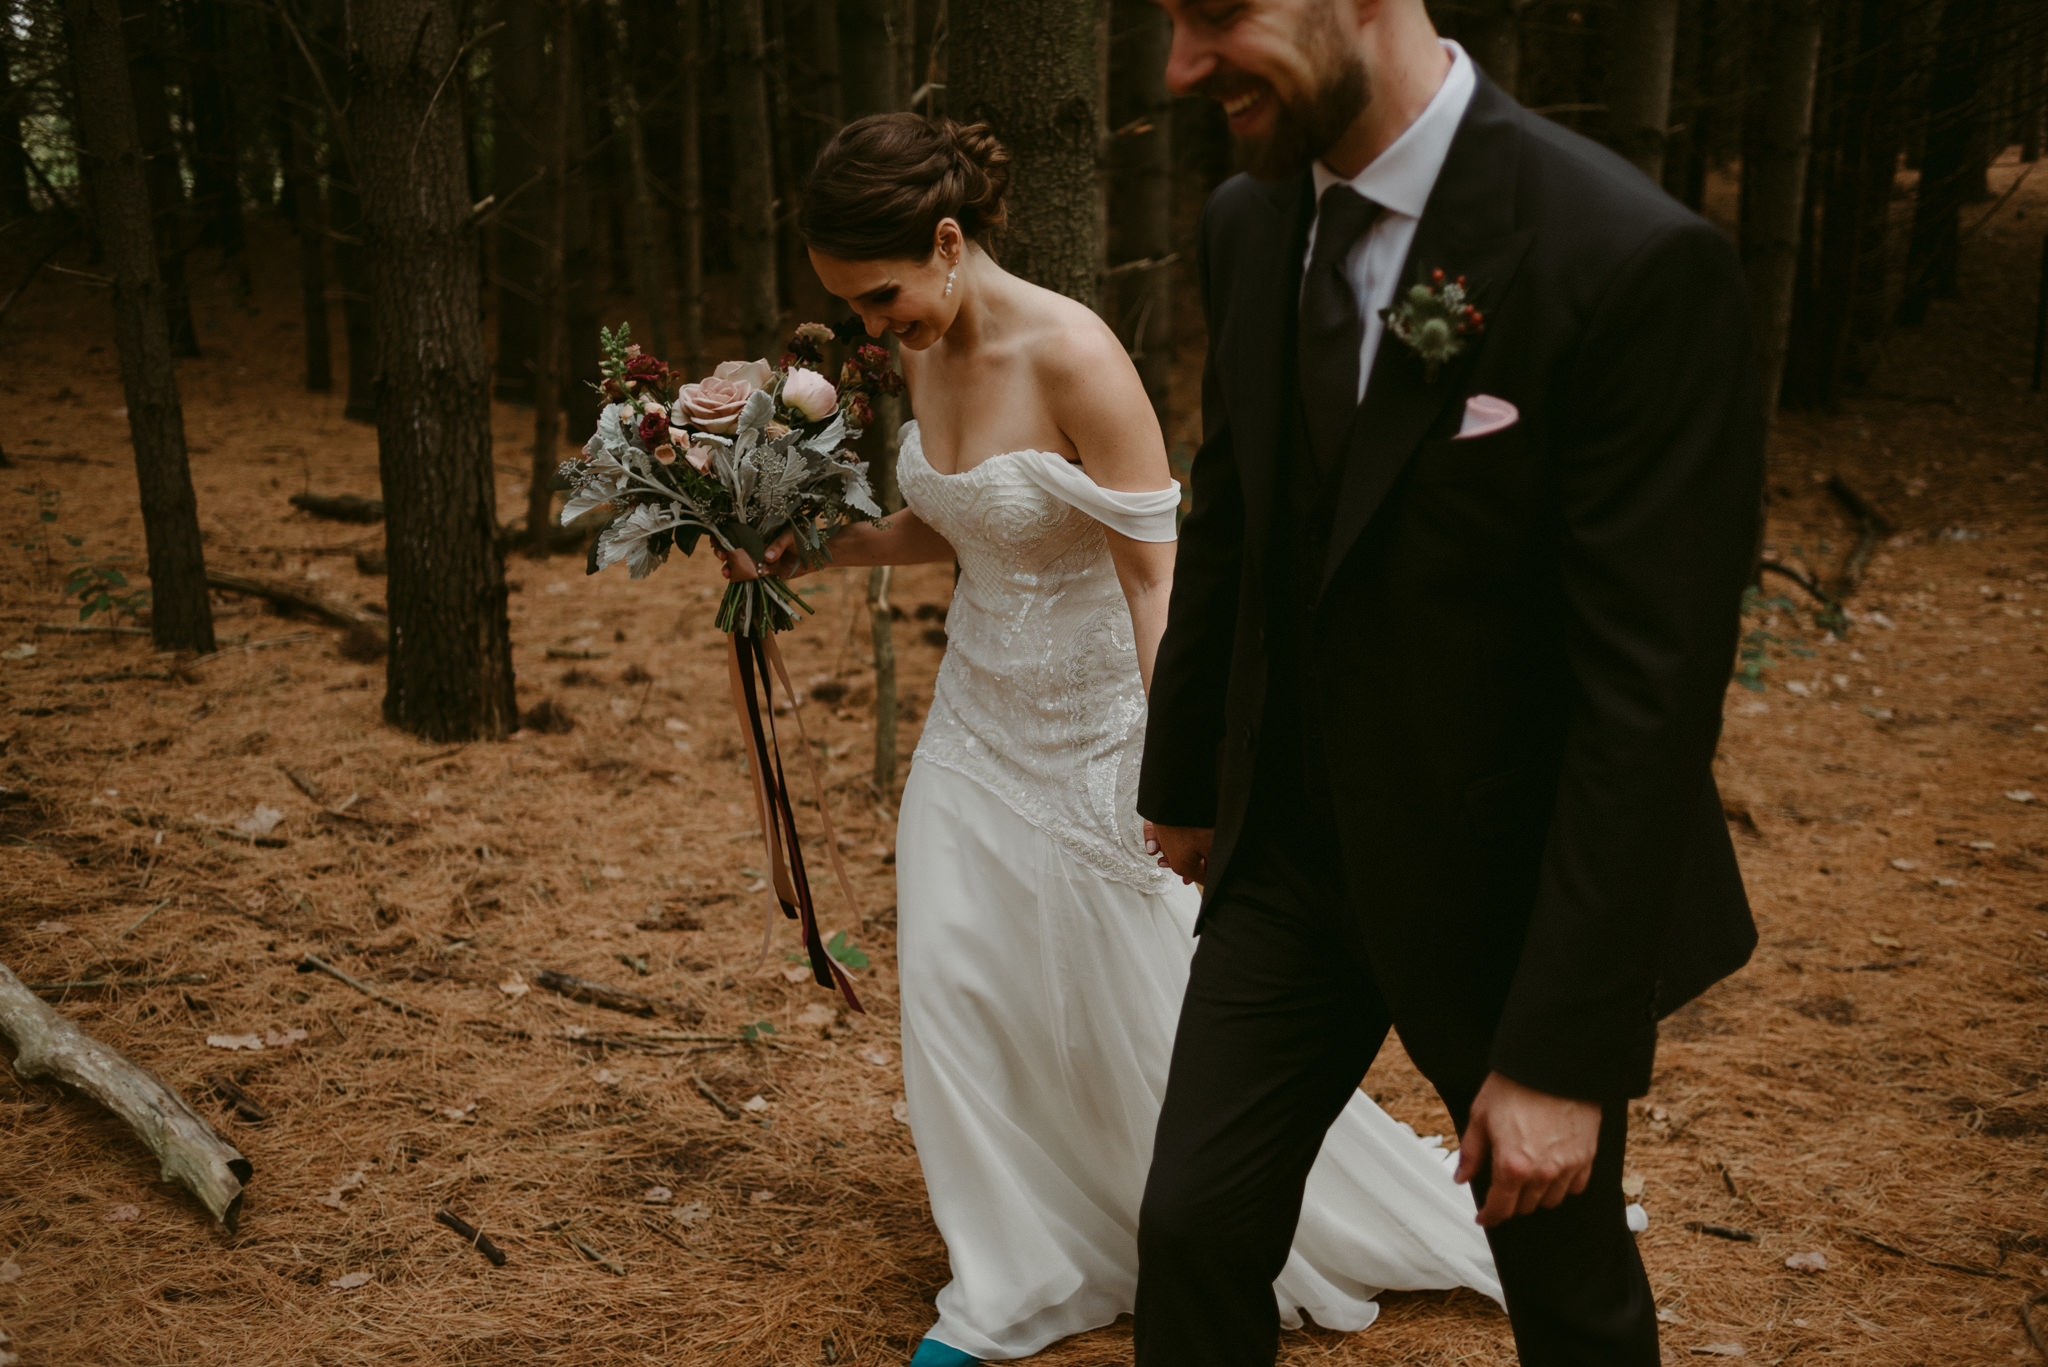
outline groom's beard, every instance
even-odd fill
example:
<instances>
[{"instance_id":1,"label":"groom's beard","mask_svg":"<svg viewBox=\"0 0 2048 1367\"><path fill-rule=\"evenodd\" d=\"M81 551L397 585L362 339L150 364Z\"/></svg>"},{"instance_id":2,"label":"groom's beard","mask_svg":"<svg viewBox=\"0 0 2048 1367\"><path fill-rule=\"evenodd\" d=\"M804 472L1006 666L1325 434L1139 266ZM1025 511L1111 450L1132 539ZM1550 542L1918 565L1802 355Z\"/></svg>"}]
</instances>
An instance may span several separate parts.
<instances>
[{"instance_id":1,"label":"groom's beard","mask_svg":"<svg viewBox=\"0 0 2048 1367\"><path fill-rule=\"evenodd\" d=\"M1300 38L1300 50L1313 55L1311 91L1306 97L1283 97L1277 89L1273 92L1277 107L1269 132L1235 139L1240 167L1257 179L1278 181L1302 171L1343 137L1371 101L1371 82L1365 66L1337 24L1333 10L1324 13L1326 31L1305 32ZM1222 86L1228 81L1215 79L1212 84Z\"/></svg>"}]
</instances>

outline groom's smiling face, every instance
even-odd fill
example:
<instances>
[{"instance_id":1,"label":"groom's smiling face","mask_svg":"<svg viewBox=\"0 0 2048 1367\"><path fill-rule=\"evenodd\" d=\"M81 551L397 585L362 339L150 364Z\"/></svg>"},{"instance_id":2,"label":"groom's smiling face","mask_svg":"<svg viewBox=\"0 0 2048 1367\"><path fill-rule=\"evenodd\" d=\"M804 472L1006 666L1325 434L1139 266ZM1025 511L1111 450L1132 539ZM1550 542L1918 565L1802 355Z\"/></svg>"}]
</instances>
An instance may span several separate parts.
<instances>
[{"instance_id":1,"label":"groom's smiling face","mask_svg":"<svg viewBox=\"0 0 2048 1367\"><path fill-rule=\"evenodd\" d=\"M1370 102L1371 83L1357 44L1358 7L1355 0L1160 0L1173 22L1173 41L1165 77L1175 93L1205 95L1223 106L1245 170L1262 179L1279 179L1302 170L1340 140Z\"/></svg>"}]
</instances>

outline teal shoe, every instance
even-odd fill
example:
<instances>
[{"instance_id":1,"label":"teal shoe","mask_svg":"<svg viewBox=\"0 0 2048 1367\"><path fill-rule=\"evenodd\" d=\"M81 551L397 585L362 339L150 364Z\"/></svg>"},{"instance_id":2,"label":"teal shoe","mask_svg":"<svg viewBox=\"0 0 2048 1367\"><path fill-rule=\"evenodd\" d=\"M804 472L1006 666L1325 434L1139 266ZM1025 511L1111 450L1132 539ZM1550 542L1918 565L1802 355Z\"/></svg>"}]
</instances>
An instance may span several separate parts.
<instances>
[{"instance_id":1,"label":"teal shoe","mask_svg":"<svg viewBox=\"0 0 2048 1367\"><path fill-rule=\"evenodd\" d=\"M926 1336L921 1341L911 1361L910 1367L974 1367L982 1361L961 1350Z\"/></svg>"}]
</instances>

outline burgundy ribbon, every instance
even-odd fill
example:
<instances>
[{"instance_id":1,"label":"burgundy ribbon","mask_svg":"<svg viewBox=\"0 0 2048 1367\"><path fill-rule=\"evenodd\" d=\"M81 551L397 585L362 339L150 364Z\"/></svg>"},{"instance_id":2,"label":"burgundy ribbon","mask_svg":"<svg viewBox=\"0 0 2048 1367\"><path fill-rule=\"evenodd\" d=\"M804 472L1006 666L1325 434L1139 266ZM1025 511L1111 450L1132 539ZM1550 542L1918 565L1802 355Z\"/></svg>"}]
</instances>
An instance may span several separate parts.
<instances>
[{"instance_id":1,"label":"burgundy ribbon","mask_svg":"<svg viewBox=\"0 0 2048 1367\"><path fill-rule=\"evenodd\" d=\"M823 786L803 723L798 699L772 635L765 639L729 634L729 676L737 712L750 747L749 758L774 895L786 918L800 921L803 942L817 984L838 989L852 1011L864 1012L845 970L830 956L821 934L775 731L772 688L778 676L789 696L811 772L829 857L857 924L858 908L837 849L837 840L825 802Z\"/></svg>"}]
</instances>

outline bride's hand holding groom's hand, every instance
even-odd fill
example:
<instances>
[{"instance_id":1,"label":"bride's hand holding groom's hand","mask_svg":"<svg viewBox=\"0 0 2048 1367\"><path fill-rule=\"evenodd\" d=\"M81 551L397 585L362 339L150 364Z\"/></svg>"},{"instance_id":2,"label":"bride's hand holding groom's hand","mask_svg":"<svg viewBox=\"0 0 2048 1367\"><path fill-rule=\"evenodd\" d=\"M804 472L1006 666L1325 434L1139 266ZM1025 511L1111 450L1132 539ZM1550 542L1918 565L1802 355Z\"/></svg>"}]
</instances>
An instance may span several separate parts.
<instances>
[{"instance_id":1,"label":"bride's hand holding groom's hand","mask_svg":"<svg viewBox=\"0 0 2048 1367\"><path fill-rule=\"evenodd\" d=\"M1455 1181L1469 1183L1490 1167L1490 1184L1476 1222L1490 1228L1516 1216L1559 1205L1567 1196L1582 1193L1588 1185L1598 1142L1602 1110L1597 1103L1552 1095L1521 1085L1498 1073L1490 1073L1475 1098L1462 1138Z\"/></svg>"}]
</instances>

